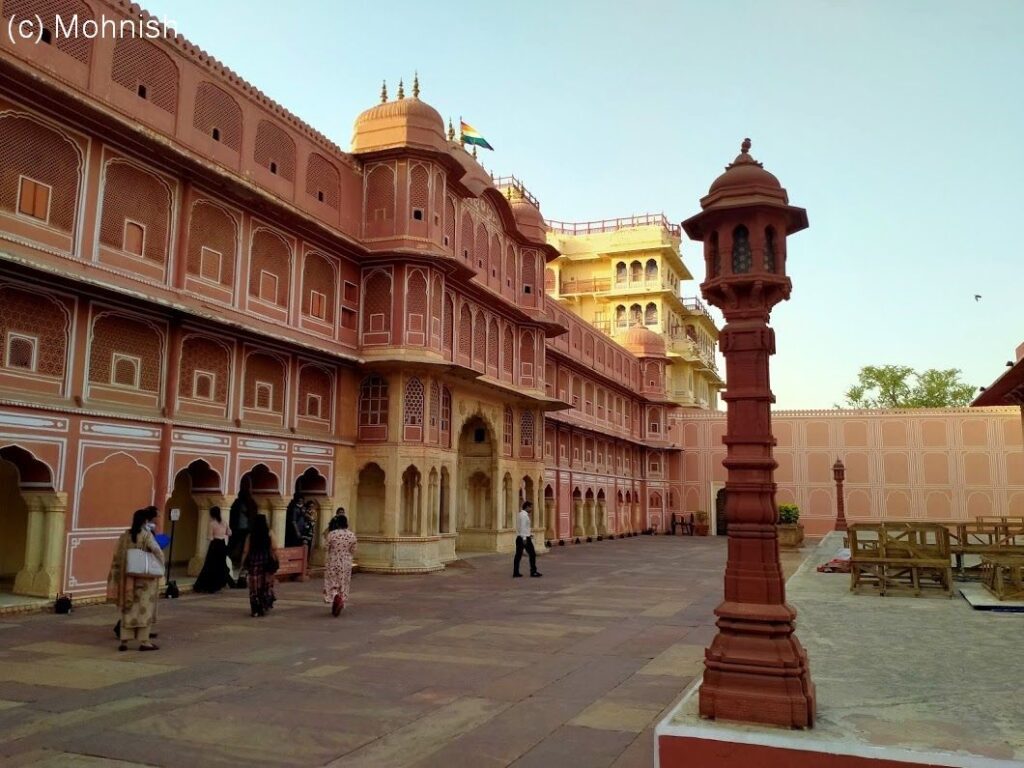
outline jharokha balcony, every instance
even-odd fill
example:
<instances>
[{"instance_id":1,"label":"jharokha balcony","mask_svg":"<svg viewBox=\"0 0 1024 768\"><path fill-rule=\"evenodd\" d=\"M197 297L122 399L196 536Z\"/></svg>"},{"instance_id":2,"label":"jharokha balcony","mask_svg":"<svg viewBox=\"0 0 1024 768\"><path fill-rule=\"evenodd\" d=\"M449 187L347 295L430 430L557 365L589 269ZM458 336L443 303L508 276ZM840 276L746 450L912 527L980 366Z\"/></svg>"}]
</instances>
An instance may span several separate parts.
<instances>
[{"instance_id":1,"label":"jharokha balcony","mask_svg":"<svg viewBox=\"0 0 1024 768\"><path fill-rule=\"evenodd\" d=\"M607 293L615 291L630 292L648 292L670 290L675 290L675 286L668 280L658 278L641 280L621 280L609 278L598 278L576 279L569 278L558 281L558 295L566 295L595 293ZM555 281L551 279L546 279L545 284L546 290L555 290Z\"/></svg>"},{"instance_id":2,"label":"jharokha balcony","mask_svg":"<svg viewBox=\"0 0 1024 768\"><path fill-rule=\"evenodd\" d=\"M679 225L671 223L663 213L649 213L618 218L579 222L569 222L548 220L547 224L550 231L560 234L578 236L613 232L624 229L648 226L660 226L672 236L677 238L681 236L681 229Z\"/></svg>"}]
</instances>

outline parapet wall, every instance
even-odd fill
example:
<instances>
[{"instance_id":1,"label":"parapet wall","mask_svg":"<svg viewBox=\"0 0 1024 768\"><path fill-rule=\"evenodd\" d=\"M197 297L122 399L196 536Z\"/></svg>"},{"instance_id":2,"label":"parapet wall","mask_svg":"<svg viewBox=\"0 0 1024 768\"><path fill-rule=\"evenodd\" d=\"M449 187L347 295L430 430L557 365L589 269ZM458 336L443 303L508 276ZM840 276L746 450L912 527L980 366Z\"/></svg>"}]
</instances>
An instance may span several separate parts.
<instances>
[{"instance_id":1,"label":"parapet wall","mask_svg":"<svg viewBox=\"0 0 1024 768\"><path fill-rule=\"evenodd\" d=\"M840 457L846 466L846 515L849 521L888 519L963 520L980 515L1024 515L1024 450L1021 414L1018 408L957 408L906 410L836 410L774 411L772 428L777 439L777 503L797 503L807 532L814 535L831 529L836 512L836 492L831 465ZM686 412L680 418L684 451L684 509L708 511L714 520L715 498L725 481L723 436L726 429L726 413Z\"/></svg>"}]
</instances>

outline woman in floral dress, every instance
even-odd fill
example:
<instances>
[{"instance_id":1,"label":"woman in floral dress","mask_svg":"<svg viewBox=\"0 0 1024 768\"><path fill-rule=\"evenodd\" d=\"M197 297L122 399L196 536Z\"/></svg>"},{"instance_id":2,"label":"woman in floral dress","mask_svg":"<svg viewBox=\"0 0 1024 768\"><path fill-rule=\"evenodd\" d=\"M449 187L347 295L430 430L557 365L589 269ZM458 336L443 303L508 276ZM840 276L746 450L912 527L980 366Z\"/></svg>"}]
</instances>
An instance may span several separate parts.
<instances>
[{"instance_id":1,"label":"woman in floral dress","mask_svg":"<svg viewBox=\"0 0 1024 768\"><path fill-rule=\"evenodd\" d=\"M325 537L327 548L324 582L324 602L332 605L332 615L338 616L348 600L354 556L356 551L357 539L355 534L348 529L348 521L343 508L339 508L330 522Z\"/></svg>"}]
</instances>

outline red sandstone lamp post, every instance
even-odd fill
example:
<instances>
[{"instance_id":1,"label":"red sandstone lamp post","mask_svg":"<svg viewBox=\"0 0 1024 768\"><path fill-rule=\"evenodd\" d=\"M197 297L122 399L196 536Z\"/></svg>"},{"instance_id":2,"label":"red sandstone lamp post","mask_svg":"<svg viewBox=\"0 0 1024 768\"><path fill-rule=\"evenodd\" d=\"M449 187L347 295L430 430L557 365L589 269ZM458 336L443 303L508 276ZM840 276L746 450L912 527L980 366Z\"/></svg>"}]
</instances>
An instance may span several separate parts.
<instances>
[{"instance_id":1,"label":"red sandstone lamp post","mask_svg":"<svg viewBox=\"0 0 1024 768\"><path fill-rule=\"evenodd\" d=\"M720 334L720 348L726 360L727 388L724 398L728 405L726 443L728 548L723 601L716 609L718 633L706 651L704 675L699 694L701 717L803 728L813 726L816 706L806 653L794 633L795 610L787 604L777 541L773 446L769 358L775 351L774 331L767 325L772 307L790 296L791 282L786 275L786 237L807 227L806 210L792 206L778 180L749 155L750 141L745 139L739 154L701 200L702 211L682 224L690 238L704 242L707 277L700 287L705 300L722 310L726 323Z\"/></svg>"},{"instance_id":2,"label":"red sandstone lamp post","mask_svg":"<svg viewBox=\"0 0 1024 768\"><path fill-rule=\"evenodd\" d=\"M845 504L843 488L845 477L845 467L841 459L837 459L832 468L834 479L836 484L837 502L837 514L834 531L847 531L847 523L845 515Z\"/></svg>"}]
</instances>

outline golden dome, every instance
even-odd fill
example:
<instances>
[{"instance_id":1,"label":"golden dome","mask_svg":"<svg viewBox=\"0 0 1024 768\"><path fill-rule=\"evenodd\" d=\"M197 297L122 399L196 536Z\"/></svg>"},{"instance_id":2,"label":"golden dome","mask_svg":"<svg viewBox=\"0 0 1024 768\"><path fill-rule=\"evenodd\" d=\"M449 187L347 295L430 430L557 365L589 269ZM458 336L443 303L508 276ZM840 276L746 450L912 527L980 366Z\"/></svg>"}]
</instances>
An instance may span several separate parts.
<instances>
[{"instance_id":1,"label":"golden dome","mask_svg":"<svg viewBox=\"0 0 1024 768\"><path fill-rule=\"evenodd\" d=\"M666 357L666 345L664 339L658 334L641 325L637 325L628 330L622 343L625 348L638 357Z\"/></svg>"},{"instance_id":2,"label":"golden dome","mask_svg":"<svg viewBox=\"0 0 1024 768\"><path fill-rule=\"evenodd\" d=\"M352 153L366 152L405 146L433 149L447 153L448 149L442 117L433 107L414 96L385 102L366 110L358 116L355 122L352 143Z\"/></svg>"}]
</instances>

